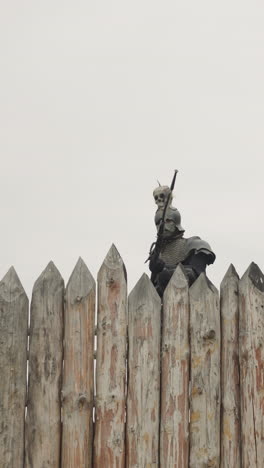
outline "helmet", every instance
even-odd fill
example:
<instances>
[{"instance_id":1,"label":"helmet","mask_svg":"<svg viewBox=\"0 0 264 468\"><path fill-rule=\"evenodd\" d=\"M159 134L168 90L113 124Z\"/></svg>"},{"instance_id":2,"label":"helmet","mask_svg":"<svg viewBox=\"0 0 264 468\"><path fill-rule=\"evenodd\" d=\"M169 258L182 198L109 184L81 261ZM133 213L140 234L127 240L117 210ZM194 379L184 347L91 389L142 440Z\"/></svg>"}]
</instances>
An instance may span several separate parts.
<instances>
[{"instance_id":1,"label":"helmet","mask_svg":"<svg viewBox=\"0 0 264 468\"><path fill-rule=\"evenodd\" d=\"M183 227L181 225L181 217L180 213L177 209L173 207L169 207L167 210L166 216L165 219L165 223L166 225L166 220L174 221L173 222L176 227L178 231L183 233L184 231ZM164 210L160 209L156 211L155 218L155 223L158 229L158 226L163 216L163 211Z\"/></svg>"}]
</instances>

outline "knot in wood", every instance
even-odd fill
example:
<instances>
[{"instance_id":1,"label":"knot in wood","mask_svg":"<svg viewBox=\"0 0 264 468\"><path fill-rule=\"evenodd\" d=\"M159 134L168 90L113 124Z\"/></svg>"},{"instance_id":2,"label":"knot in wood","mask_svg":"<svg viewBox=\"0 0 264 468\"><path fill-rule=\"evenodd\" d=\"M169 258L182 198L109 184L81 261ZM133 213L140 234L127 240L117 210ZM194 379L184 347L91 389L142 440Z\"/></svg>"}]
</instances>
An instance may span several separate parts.
<instances>
[{"instance_id":1,"label":"knot in wood","mask_svg":"<svg viewBox=\"0 0 264 468\"><path fill-rule=\"evenodd\" d=\"M122 439L120 435L121 434L116 434L113 440L113 442L114 446L120 447L119 446L121 445Z\"/></svg>"},{"instance_id":2,"label":"knot in wood","mask_svg":"<svg viewBox=\"0 0 264 468\"><path fill-rule=\"evenodd\" d=\"M212 459L208 459L207 466L207 468L211 468L219 466L218 465L215 457Z\"/></svg>"},{"instance_id":3,"label":"knot in wood","mask_svg":"<svg viewBox=\"0 0 264 468\"><path fill-rule=\"evenodd\" d=\"M107 283L107 286L111 287L111 285L112 287L115 282L113 278L112 277L107 281L106 285Z\"/></svg>"},{"instance_id":4,"label":"knot in wood","mask_svg":"<svg viewBox=\"0 0 264 468\"><path fill-rule=\"evenodd\" d=\"M78 405L79 409L83 408L84 406L88 404L87 398L85 394L80 394L78 400Z\"/></svg>"},{"instance_id":5,"label":"knot in wood","mask_svg":"<svg viewBox=\"0 0 264 468\"><path fill-rule=\"evenodd\" d=\"M105 316L102 320L101 325L102 329L105 330L106 330L107 322L107 320Z\"/></svg>"},{"instance_id":6,"label":"knot in wood","mask_svg":"<svg viewBox=\"0 0 264 468\"><path fill-rule=\"evenodd\" d=\"M214 340L216 335L215 330L212 329L208 331L204 334L203 339L205 340L209 339L207 340Z\"/></svg>"},{"instance_id":7,"label":"knot in wood","mask_svg":"<svg viewBox=\"0 0 264 468\"><path fill-rule=\"evenodd\" d=\"M109 405L113 404L117 400L117 396L113 394L111 394L107 399Z\"/></svg>"}]
</instances>

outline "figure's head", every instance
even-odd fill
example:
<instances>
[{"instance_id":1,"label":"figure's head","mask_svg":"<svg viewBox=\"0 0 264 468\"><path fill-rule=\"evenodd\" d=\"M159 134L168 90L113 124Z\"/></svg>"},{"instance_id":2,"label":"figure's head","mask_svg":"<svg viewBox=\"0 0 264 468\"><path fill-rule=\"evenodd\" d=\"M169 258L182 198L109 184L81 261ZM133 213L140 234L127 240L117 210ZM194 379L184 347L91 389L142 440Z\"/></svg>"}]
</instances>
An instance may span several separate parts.
<instances>
[{"instance_id":1,"label":"figure's head","mask_svg":"<svg viewBox=\"0 0 264 468\"><path fill-rule=\"evenodd\" d=\"M156 204L157 204L158 209L163 208L164 208L167 199L171 194L170 188L167 186L161 186L160 184L160 186L156 188L153 192L153 196ZM171 200L169 203L170 206L171 202Z\"/></svg>"},{"instance_id":2,"label":"figure's head","mask_svg":"<svg viewBox=\"0 0 264 468\"><path fill-rule=\"evenodd\" d=\"M181 225L181 217L180 213L177 209L173 207L169 207L166 214L165 221L164 230L163 234L164 238L168 238L173 237L176 235L182 234L183 236L184 231L183 227ZM164 210L160 209L156 212L155 219L155 223L158 231L163 215L163 211Z\"/></svg>"}]
</instances>

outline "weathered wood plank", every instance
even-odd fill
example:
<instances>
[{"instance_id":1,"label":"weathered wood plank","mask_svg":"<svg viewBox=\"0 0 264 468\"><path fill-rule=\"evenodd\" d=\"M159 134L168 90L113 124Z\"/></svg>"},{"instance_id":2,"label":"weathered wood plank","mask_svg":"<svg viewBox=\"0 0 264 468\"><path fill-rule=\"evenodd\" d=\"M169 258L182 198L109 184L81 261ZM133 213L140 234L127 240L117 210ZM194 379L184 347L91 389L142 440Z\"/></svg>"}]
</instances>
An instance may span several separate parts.
<instances>
[{"instance_id":1,"label":"weathered wood plank","mask_svg":"<svg viewBox=\"0 0 264 468\"><path fill-rule=\"evenodd\" d=\"M238 296L238 285L239 279L236 270L231 264L221 284L220 291L220 302L221 324L222 337L221 338L221 398L222 402L221 409L221 468L240 468L241 464L240 451L240 401L239 378L239 349L238 345L239 329Z\"/></svg>"},{"instance_id":2,"label":"weathered wood plank","mask_svg":"<svg viewBox=\"0 0 264 468\"><path fill-rule=\"evenodd\" d=\"M239 308L240 314L239 337L239 344L241 403L241 422L242 444L242 468L263 468L264 464L264 277L258 266L252 263L242 278L239 284Z\"/></svg>"},{"instance_id":3,"label":"weathered wood plank","mask_svg":"<svg viewBox=\"0 0 264 468\"><path fill-rule=\"evenodd\" d=\"M26 421L26 453L25 466L32 468L59 468L60 460L61 421L60 406L62 369L63 312L64 294L64 281L54 264L50 262L35 284L33 289L31 306L30 327L29 358L29 374L28 405Z\"/></svg>"},{"instance_id":4,"label":"weathered wood plank","mask_svg":"<svg viewBox=\"0 0 264 468\"><path fill-rule=\"evenodd\" d=\"M94 383L94 335L95 313L95 282L84 261L80 257L67 284L65 298L64 331L64 360L62 402L62 418L63 422L62 439L62 467L73 468L90 468L92 464L93 418Z\"/></svg>"},{"instance_id":5,"label":"weathered wood plank","mask_svg":"<svg viewBox=\"0 0 264 468\"><path fill-rule=\"evenodd\" d=\"M189 305L188 282L180 265L174 273L166 290L163 297L162 342L161 379L161 403L160 468L188 468L189 458Z\"/></svg>"},{"instance_id":6,"label":"weathered wood plank","mask_svg":"<svg viewBox=\"0 0 264 468\"><path fill-rule=\"evenodd\" d=\"M191 373L190 424L190 468L219 467L220 461L220 325L219 302L218 291L209 281L203 272L190 289L190 324L191 346Z\"/></svg>"},{"instance_id":7,"label":"weathered wood plank","mask_svg":"<svg viewBox=\"0 0 264 468\"><path fill-rule=\"evenodd\" d=\"M98 274L98 306L97 329L97 350L96 373L96 407L94 453L94 468L106 467L113 468L123 468L125 464L125 449L124 445L125 433L125 411L126 353L127 331L127 284L124 264L116 248L113 244L104 261Z\"/></svg>"},{"instance_id":8,"label":"weathered wood plank","mask_svg":"<svg viewBox=\"0 0 264 468\"><path fill-rule=\"evenodd\" d=\"M144 467L153 468L159 466L159 436L160 384L160 321L161 301L155 289L145 273L129 295L129 325L128 329L129 343L128 372L127 422L126 441L126 468Z\"/></svg>"},{"instance_id":9,"label":"weathered wood plank","mask_svg":"<svg viewBox=\"0 0 264 468\"><path fill-rule=\"evenodd\" d=\"M27 343L28 327L28 299L17 275L12 266L0 283L0 395L0 464L2 468L22 468L24 463L24 427L26 396Z\"/></svg>"}]
</instances>

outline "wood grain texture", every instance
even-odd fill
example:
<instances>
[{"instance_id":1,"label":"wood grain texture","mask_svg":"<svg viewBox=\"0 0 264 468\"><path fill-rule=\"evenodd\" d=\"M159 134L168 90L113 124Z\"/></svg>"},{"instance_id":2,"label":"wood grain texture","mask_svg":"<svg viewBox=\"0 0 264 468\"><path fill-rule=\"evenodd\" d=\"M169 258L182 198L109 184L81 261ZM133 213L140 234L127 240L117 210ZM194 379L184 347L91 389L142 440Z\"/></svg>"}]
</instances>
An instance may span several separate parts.
<instances>
[{"instance_id":1,"label":"wood grain texture","mask_svg":"<svg viewBox=\"0 0 264 468\"><path fill-rule=\"evenodd\" d=\"M240 440L240 399L239 376L239 331L238 286L239 278L233 265L230 266L221 284L220 291L220 302L221 324L222 337L221 338L221 399L222 403L221 408L221 468L240 468L241 464L241 460L240 453L241 449Z\"/></svg>"},{"instance_id":2,"label":"wood grain texture","mask_svg":"<svg viewBox=\"0 0 264 468\"><path fill-rule=\"evenodd\" d=\"M96 381L96 409L94 451L94 468L106 467L113 468L123 468L125 464L125 449L124 445L125 433L126 363L127 329L127 284L124 264L115 246L112 245L98 273L98 305L97 328Z\"/></svg>"},{"instance_id":3,"label":"wood grain texture","mask_svg":"<svg viewBox=\"0 0 264 468\"><path fill-rule=\"evenodd\" d=\"M63 337L63 315L64 293L64 281L54 264L50 262L35 284L33 289L31 306L29 356L29 373L28 406L26 421L26 455L25 466L29 468L59 468L60 462L61 421L60 402L61 392Z\"/></svg>"},{"instance_id":4,"label":"wood grain texture","mask_svg":"<svg viewBox=\"0 0 264 468\"><path fill-rule=\"evenodd\" d=\"M160 397L160 317L161 303L158 295L148 277L144 274L129 295L129 321L128 332L129 342L128 375L127 420L126 445L126 468L153 468L159 466L159 441Z\"/></svg>"},{"instance_id":5,"label":"wood grain texture","mask_svg":"<svg viewBox=\"0 0 264 468\"><path fill-rule=\"evenodd\" d=\"M189 303L188 282L180 265L178 266L172 277L163 297L162 334L161 386L160 463L160 468L188 468L189 458Z\"/></svg>"},{"instance_id":6,"label":"wood grain texture","mask_svg":"<svg viewBox=\"0 0 264 468\"><path fill-rule=\"evenodd\" d=\"M0 283L0 395L0 464L2 468L22 468L24 464L24 428L26 395L27 344L28 328L28 299L17 275L12 266Z\"/></svg>"},{"instance_id":7,"label":"wood grain texture","mask_svg":"<svg viewBox=\"0 0 264 468\"><path fill-rule=\"evenodd\" d=\"M219 467L220 463L220 319L218 290L209 282L204 273L202 273L190 289L190 325L191 347L191 392L190 405L191 409L190 414L190 468Z\"/></svg>"},{"instance_id":8,"label":"wood grain texture","mask_svg":"<svg viewBox=\"0 0 264 468\"><path fill-rule=\"evenodd\" d=\"M94 337L95 315L95 282L84 261L80 257L67 284L65 298L64 331L64 360L62 402L62 418L63 422L62 441L62 466L69 468L90 468L92 464L93 426L94 377Z\"/></svg>"},{"instance_id":9,"label":"wood grain texture","mask_svg":"<svg viewBox=\"0 0 264 468\"><path fill-rule=\"evenodd\" d=\"M239 284L239 308L240 314L239 337L240 380L241 382L241 421L242 443L242 468L263 468L264 464L264 277L258 266L252 263L242 278Z\"/></svg>"}]
</instances>

